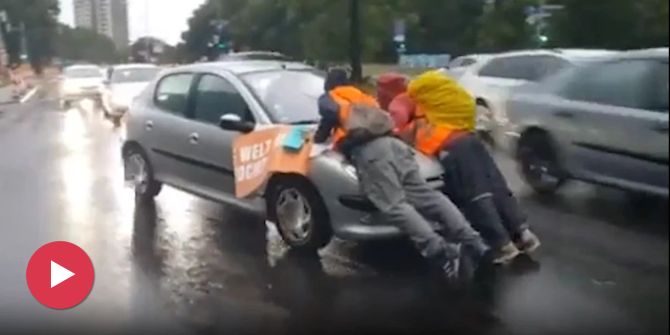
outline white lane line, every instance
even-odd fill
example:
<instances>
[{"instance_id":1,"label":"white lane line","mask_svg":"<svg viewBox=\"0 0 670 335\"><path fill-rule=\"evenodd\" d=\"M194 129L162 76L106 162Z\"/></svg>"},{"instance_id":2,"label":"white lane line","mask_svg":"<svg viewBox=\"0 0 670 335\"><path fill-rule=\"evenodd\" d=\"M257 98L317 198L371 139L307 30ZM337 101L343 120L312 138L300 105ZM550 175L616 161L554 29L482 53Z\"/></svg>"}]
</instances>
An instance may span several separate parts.
<instances>
[{"instance_id":1,"label":"white lane line","mask_svg":"<svg viewBox=\"0 0 670 335\"><path fill-rule=\"evenodd\" d=\"M36 94L40 87L39 86L35 86L34 88L30 90L27 94L25 94L23 98L20 99L20 103L22 104L27 102L30 98Z\"/></svg>"}]
</instances>

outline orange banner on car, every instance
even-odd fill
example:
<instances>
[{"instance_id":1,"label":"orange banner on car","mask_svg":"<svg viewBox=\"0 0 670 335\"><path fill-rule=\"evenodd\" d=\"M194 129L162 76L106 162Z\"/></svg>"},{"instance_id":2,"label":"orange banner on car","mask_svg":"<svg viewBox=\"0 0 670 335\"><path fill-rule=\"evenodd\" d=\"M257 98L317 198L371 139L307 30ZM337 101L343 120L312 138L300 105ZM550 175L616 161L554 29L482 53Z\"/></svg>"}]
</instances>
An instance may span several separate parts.
<instances>
[{"instance_id":1,"label":"orange banner on car","mask_svg":"<svg viewBox=\"0 0 670 335\"><path fill-rule=\"evenodd\" d=\"M233 157L235 180L235 189L236 197L241 198L247 197L257 192L266 182L273 173L294 173L302 175L307 175L309 168L310 153L312 149L311 134L305 134L304 142L300 150L288 150L283 147L283 139L294 129L290 126L277 126L271 128L255 131L248 134L238 136L233 143Z\"/></svg>"}]
</instances>

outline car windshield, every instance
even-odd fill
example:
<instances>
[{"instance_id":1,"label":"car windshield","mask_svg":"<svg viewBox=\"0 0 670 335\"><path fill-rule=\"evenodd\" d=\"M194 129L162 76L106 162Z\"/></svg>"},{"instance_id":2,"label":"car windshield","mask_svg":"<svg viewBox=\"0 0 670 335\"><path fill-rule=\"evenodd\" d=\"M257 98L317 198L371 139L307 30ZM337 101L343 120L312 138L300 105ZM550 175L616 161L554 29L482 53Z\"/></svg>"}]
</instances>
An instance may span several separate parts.
<instances>
[{"instance_id":1,"label":"car windshield","mask_svg":"<svg viewBox=\"0 0 670 335\"><path fill-rule=\"evenodd\" d=\"M125 83L144 82L148 82L152 80L157 74L160 70L157 68L135 68L131 69L118 69L113 71L111 82L114 83Z\"/></svg>"},{"instance_id":2,"label":"car windshield","mask_svg":"<svg viewBox=\"0 0 670 335\"><path fill-rule=\"evenodd\" d=\"M64 70L65 77L70 78L95 78L104 76L103 75L100 69L94 68L72 68Z\"/></svg>"},{"instance_id":3,"label":"car windshield","mask_svg":"<svg viewBox=\"0 0 670 335\"><path fill-rule=\"evenodd\" d=\"M263 104L273 120L278 123L286 124L307 123L316 123L320 120L317 103L319 97L324 91L324 78L322 74L316 71L300 71L280 70L272 71L251 73L241 76L244 81Z\"/></svg>"}]
</instances>

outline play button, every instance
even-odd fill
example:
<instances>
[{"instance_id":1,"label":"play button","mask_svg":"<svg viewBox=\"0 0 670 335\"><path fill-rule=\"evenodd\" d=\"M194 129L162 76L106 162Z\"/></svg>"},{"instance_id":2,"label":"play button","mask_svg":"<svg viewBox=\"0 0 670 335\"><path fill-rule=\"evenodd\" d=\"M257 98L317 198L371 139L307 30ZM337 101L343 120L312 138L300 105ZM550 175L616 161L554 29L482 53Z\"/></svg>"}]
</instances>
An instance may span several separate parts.
<instances>
[{"instance_id":1,"label":"play button","mask_svg":"<svg viewBox=\"0 0 670 335\"><path fill-rule=\"evenodd\" d=\"M51 260L51 271L50 276L51 288L52 288L58 285L73 276L74 276L74 273L63 267L57 263Z\"/></svg>"},{"instance_id":2,"label":"play button","mask_svg":"<svg viewBox=\"0 0 670 335\"><path fill-rule=\"evenodd\" d=\"M68 242L52 242L41 247L31 256L26 272L26 278L29 290L36 300L47 307L55 309L67 309L77 306L86 298L92 289L94 278L94 271L92 263L87 254L80 247Z\"/></svg>"}]
</instances>

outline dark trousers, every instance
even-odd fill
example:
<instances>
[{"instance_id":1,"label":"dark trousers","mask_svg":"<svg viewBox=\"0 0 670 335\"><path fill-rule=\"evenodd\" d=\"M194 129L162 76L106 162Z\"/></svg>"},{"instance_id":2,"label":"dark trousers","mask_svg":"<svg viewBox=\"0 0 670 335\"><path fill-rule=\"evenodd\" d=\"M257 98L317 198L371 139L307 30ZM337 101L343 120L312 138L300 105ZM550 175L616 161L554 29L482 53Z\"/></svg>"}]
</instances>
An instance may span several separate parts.
<instances>
[{"instance_id":1,"label":"dark trousers","mask_svg":"<svg viewBox=\"0 0 670 335\"><path fill-rule=\"evenodd\" d=\"M445 265L446 261L460 256L459 245L471 248L482 254L486 247L480 235L473 229L459 210L446 196L431 188L421 176L411 148L400 140L393 137L380 137L356 148L353 152L353 160L358 172L361 190L380 211L387 222L398 227L407 234L422 255L439 266Z\"/></svg>"},{"instance_id":2,"label":"dark trousers","mask_svg":"<svg viewBox=\"0 0 670 335\"><path fill-rule=\"evenodd\" d=\"M445 183L443 191L461 210L472 225L482 236L490 246L496 248L511 242L519 234L528 227L526 223L526 215L522 212L516 199L510 190L504 177L486 148L476 136L469 134L448 144L440 154L439 159L445 171L444 179Z\"/></svg>"}]
</instances>

